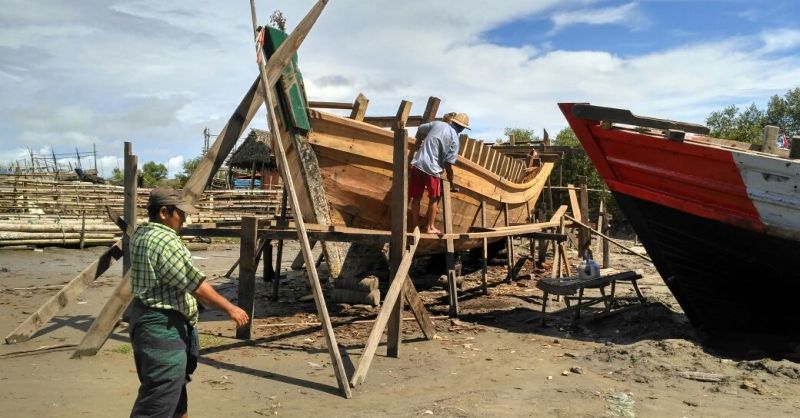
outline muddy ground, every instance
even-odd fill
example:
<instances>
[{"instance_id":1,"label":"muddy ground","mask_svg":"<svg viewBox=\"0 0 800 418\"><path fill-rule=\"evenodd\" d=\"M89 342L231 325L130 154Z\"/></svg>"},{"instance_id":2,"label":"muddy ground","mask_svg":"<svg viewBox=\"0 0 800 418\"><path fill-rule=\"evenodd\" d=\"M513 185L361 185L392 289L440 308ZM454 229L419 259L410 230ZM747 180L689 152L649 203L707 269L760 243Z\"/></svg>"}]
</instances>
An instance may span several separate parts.
<instances>
[{"instance_id":1,"label":"muddy ground","mask_svg":"<svg viewBox=\"0 0 800 418\"><path fill-rule=\"evenodd\" d=\"M707 344L691 327L653 267L639 257L612 251L612 267L637 270L645 276L640 283L648 302L644 304L626 303L618 311L585 313L577 326L571 326L571 312L549 314L547 326L541 326L541 292L534 286L538 277L550 277L547 269L533 270L528 262L512 284L504 283L504 266L489 267L489 295L479 293L480 274L467 268L459 320L446 319L446 291L435 287L420 293L436 319L438 338L426 342L413 320L405 321L400 359L388 358L380 346L365 383L356 389L351 400L340 395L312 302L297 300L309 292L303 271L289 271L278 302L267 300L267 285L258 280L257 308L252 341L235 340L233 324L217 311L205 311L201 317L202 360L189 386L190 415L196 417L285 415L289 416L579 416L710 417L796 416L800 402L800 368L791 358L770 358L762 351L749 349L725 350ZM119 263L27 342L0 346L0 416L85 417L128 416L138 385L125 325L121 323L98 356L73 361L69 356L121 277ZM6 335L104 250L100 247L84 250L46 248L39 250L0 250L0 334ZM374 317L376 308L329 304L338 342L346 349L345 363L356 363L372 324L351 322ZM236 299L236 281L221 277L238 257L238 246L214 244L208 251L193 251L195 261L224 295ZM283 268L288 267L297 248L290 246ZM619 285L618 295L633 296L627 285ZM549 310L562 305L550 300ZM521 241L518 252L526 253Z\"/></svg>"}]
</instances>

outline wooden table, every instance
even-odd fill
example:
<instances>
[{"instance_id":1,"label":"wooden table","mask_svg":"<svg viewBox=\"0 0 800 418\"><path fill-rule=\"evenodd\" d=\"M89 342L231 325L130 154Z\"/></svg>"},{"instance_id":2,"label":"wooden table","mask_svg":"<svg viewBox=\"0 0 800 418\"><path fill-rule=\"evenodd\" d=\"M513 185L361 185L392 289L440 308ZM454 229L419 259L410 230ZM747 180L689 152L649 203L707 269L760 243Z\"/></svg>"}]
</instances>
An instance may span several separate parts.
<instances>
[{"instance_id":1,"label":"wooden table","mask_svg":"<svg viewBox=\"0 0 800 418\"><path fill-rule=\"evenodd\" d=\"M567 309L575 309L574 323L580 319L580 309L603 302L608 310L616 304L615 294L616 282L621 281L630 282L634 288L641 303L645 301L636 281L643 276L633 271L622 272L602 275L596 278L583 279L576 276L541 279L537 282L537 287L544 292L542 306L542 324L545 324L547 301L550 294L564 296ZM584 297L584 289L599 289L601 297ZM610 293L606 296L605 289L608 285L612 287ZM577 300L577 304L571 305L571 300ZM577 297L573 296L577 293Z\"/></svg>"}]
</instances>

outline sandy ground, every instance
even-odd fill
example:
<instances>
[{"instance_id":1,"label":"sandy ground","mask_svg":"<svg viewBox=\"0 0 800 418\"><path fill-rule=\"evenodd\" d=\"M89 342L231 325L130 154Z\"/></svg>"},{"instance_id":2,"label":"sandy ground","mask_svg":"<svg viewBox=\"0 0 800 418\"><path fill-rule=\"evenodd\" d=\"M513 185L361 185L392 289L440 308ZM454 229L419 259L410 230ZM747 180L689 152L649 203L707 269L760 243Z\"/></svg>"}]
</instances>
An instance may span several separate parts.
<instances>
[{"instance_id":1,"label":"sandy ground","mask_svg":"<svg viewBox=\"0 0 800 418\"><path fill-rule=\"evenodd\" d=\"M233 324L217 311L203 312L200 327L203 358L189 386L190 415L197 417L282 415L287 416L579 416L712 417L795 416L800 405L800 366L788 359L769 359L754 350L722 355L717 347L707 346L693 330L652 267L637 257L613 252L612 267L638 270L646 276L640 282L649 303L629 305L609 313L587 313L576 327L571 326L571 313L551 314L546 327L541 325L541 293L535 286L536 278L550 273L545 270L530 271L528 263L513 284L502 283L504 267L490 267L488 296L478 293L479 274L467 270L459 320L436 319L438 338L427 342L413 321L405 321L400 359L386 357L384 347L380 347L366 380L348 401L340 395L319 326L303 324L316 321L313 302L298 302L298 297L308 293L304 272L289 272L278 303L266 299L267 287L260 279L253 341L235 341ZM73 361L69 356L121 276L119 263L26 343L0 346L0 416L93 417L128 416L138 385L125 325L121 323L98 356ZM7 334L104 250L100 247L81 251L47 247L42 251L0 249L0 333ZM331 305L337 340L346 349L345 364L356 364L372 324L345 322L373 317L377 309ZM238 246L213 245L209 251L194 251L195 261L208 274L216 288L233 299L236 293L235 281L219 278L238 257ZM435 288L420 293L434 316L447 312L445 291ZM720 382L696 381L689 372L712 373ZM630 296L633 291L622 284L617 292ZM284 265L288 267L296 248L290 248Z\"/></svg>"}]
</instances>

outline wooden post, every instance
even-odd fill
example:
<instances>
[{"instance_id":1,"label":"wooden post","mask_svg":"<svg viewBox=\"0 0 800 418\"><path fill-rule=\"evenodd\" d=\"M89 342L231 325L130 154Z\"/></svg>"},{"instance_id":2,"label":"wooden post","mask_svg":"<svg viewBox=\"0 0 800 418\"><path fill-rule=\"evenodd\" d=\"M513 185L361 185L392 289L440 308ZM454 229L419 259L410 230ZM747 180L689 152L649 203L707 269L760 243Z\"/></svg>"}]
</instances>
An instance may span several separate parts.
<instances>
[{"instance_id":1,"label":"wooden post","mask_svg":"<svg viewBox=\"0 0 800 418\"><path fill-rule=\"evenodd\" d=\"M438 110L440 103L440 99L436 97L431 96L428 100L425 110L422 115L422 124L427 123L435 120Z\"/></svg>"},{"instance_id":2,"label":"wooden post","mask_svg":"<svg viewBox=\"0 0 800 418\"><path fill-rule=\"evenodd\" d=\"M449 238L446 241L446 265L448 280L449 314L454 317L458 315L458 306L457 279L455 271L455 248L453 239ZM449 181L443 179L443 192L441 200L444 222L444 234L451 234L453 230L452 221L451 192L451 185Z\"/></svg>"},{"instance_id":3,"label":"wooden post","mask_svg":"<svg viewBox=\"0 0 800 418\"><path fill-rule=\"evenodd\" d=\"M271 299L274 301L278 301L279 290L279 286L281 278L282 266L282 259L284 243L284 240L279 240L277 246L277 250L275 266L275 277L273 278L272 289L272 295ZM283 188L281 199L281 206L280 213L281 219L278 223L278 226L285 227L287 223L286 221L287 209L287 193L285 187Z\"/></svg>"},{"instance_id":4,"label":"wooden post","mask_svg":"<svg viewBox=\"0 0 800 418\"><path fill-rule=\"evenodd\" d=\"M265 64L261 61L259 67L263 90L267 105L267 117L269 126L273 136L276 148L275 153L284 184L289 193L291 207L294 212L294 219L301 248L305 262L309 281L322 327L323 336L325 340L339 387L346 398L351 398L352 394L335 337L311 250L304 220L300 208L299 200L296 193L293 180L289 171L287 157L278 127L279 126L275 113L275 102L272 95L272 90L268 83L269 78ZM295 30L307 33L326 4L326 0L320 0L316 4ZM258 38L258 27L254 0L250 1L254 37ZM261 51L257 44L257 52L261 54ZM284 44L289 42L288 37Z\"/></svg>"},{"instance_id":5,"label":"wooden post","mask_svg":"<svg viewBox=\"0 0 800 418\"><path fill-rule=\"evenodd\" d=\"M551 278L561 277L561 265L562 263L561 258L562 252L560 251L563 244L561 243L554 243L553 248L553 253L554 253L552 266L551 271ZM565 233L563 215L559 219L560 223L558 231L562 234Z\"/></svg>"},{"instance_id":6,"label":"wooden post","mask_svg":"<svg viewBox=\"0 0 800 418\"><path fill-rule=\"evenodd\" d=\"M131 230L135 230L136 225L137 209L136 203L137 191L138 157L132 154L132 142L124 142L124 203L123 216L125 221ZM123 232L123 277L131 267L132 263L130 256L130 237Z\"/></svg>"},{"instance_id":7,"label":"wooden post","mask_svg":"<svg viewBox=\"0 0 800 418\"><path fill-rule=\"evenodd\" d=\"M779 127L770 125L764 127L762 139L762 152L773 154L775 154L777 150L777 139L779 132Z\"/></svg>"},{"instance_id":8,"label":"wooden post","mask_svg":"<svg viewBox=\"0 0 800 418\"><path fill-rule=\"evenodd\" d=\"M54 151L54 150L51 146L51 152L54 164L54 168L55 178L56 181L59 181L59 172L57 160Z\"/></svg>"},{"instance_id":9,"label":"wooden post","mask_svg":"<svg viewBox=\"0 0 800 418\"><path fill-rule=\"evenodd\" d=\"M549 240L540 239L538 243L538 254L535 263L537 267L542 265L546 259L546 255L548 248ZM546 218L546 209L539 209L538 214L538 219L542 222L544 222Z\"/></svg>"},{"instance_id":10,"label":"wooden post","mask_svg":"<svg viewBox=\"0 0 800 418\"><path fill-rule=\"evenodd\" d=\"M551 216L554 210L553 197L551 179L549 175L547 178L547 203L545 206L545 219L547 216Z\"/></svg>"},{"instance_id":11,"label":"wooden post","mask_svg":"<svg viewBox=\"0 0 800 418\"><path fill-rule=\"evenodd\" d=\"M792 137L791 144L789 154L789 158L794 159L800 159L800 135L795 135Z\"/></svg>"},{"instance_id":12,"label":"wooden post","mask_svg":"<svg viewBox=\"0 0 800 418\"><path fill-rule=\"evenodd\" d=\"M80 240L79 247L80 249L84 249L85 238L86 216L86 212L85 210L81 210L81 223Z\"/></svg>"},{"instance_id":13,"label":"wooden post","mask_svg":"<svg viewBox=\"0 0 800 418\"><path fill-rule=\"evenodd\" d=\"M273 266L273 249L272 240L264 238L262 242L262 251L261 251L263 263L263 279L266 283L275 280L275 272ZM258 264L256 262L256 270Z\"/></svg>"},{"instance_id":14,"label":"wooden post","mask_svg":"<svg viewBox=\"0 0 800 418\"><path fill-rule=\"evenodd\" d=\"M488 239L483 237L482 242L481 274L481 287L483 294L488 294L487 282L488 262ZM483 199L480 204L481 216L481 227L485 228L487 224L486 205L485 201Z\"/></svg>"},{"instance_id":15,"label":"wooden post","mask_svg":"<svg viewBox=\"0 0 800 418\"><path fill-rule=\"evenodd\" d=\"M580 176L580 216L575 216L578 218L585 224L589 224L589 206L588 197L587 178L584 176ZM591 247L591 236L590 231L584 228L579 228L579 257L581 258L585 256L586 250Z\"/></svg>"},{"instance_id":16,"label":"wooden post","mask_svg":"<svg viewBox=\"0 0 800 418\"><path fill-rule=\"evenodd\" d=\"M513 236L510 235L506 237L507 255L507 262L508 268L506 280L509 284L513 281L514 277L514 267L515 257L513 243ZM508 203L503 203L504 222L505 226L509 226L508 211Z\"/></svg>"},{"instance_id":17,"label":"wooden post","mask_svg":"<svg viewBox=\"0 0 800 418\"><path fill-rule=\"evenodd\" d=\"M407 133L405 126L411 107L411 102L403 100L400 105L397 114L397 120L395 128L393 155L393 175L391 197L392 201L391 212L391 234L389 263L390 267L390 276L397 280L396 273L405 252L406 244L408 201L408 148ZM402 313L404 301L402 295L398 295L398 300L394 303L388 325L387 348L387 355L391 357L399 357L399 350L402 338Z\"/></svg>"},{"instance_id":18,"label":"wooden post","mask_svg":"<svg viewBox=\"0 0 800 418\"><path fill-rule=\"evenodd\" d=\"M240 261L239 270L238 299L237 305L245 311L251 320L244 326L236 329L236 338L243 339L251 339L251 326L253 318L255 298L255 277L256 269L255 265L257 238L257 225L258 221L256 217L249 216L242 218L241 225Z\"/></svg>"},{"instance_id":19,"label":"wooden post","mask_svg":"<svg viewBox=\"0 0 800 418\"><path fill-rule=\"evenodd\" d=\"M359 121L363 121L365 116L365 112L366 112L369 101L362 93L359 93L354 102L350 116L350 118Z\"/></svg>"},{"instance_id":20,"label":"wooden post","mask_svg":"<svg viewBox=\"0 0 800 418\"><path fill-rule=\"evenodd\" d=\"M256 168L256 161L253 161L251 169L251 176L249 188L251 191L254 189L254 185Z\"/></svg>"}]
</instances>

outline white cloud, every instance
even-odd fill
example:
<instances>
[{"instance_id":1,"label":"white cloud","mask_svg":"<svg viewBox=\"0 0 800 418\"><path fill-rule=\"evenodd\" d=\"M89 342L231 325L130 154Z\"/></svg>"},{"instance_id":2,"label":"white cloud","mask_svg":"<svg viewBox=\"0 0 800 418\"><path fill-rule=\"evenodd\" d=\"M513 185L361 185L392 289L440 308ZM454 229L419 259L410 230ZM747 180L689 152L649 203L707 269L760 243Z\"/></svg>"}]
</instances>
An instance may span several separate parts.
<instances>
[{"instance_id":1,"label":"white cloud","mask_svg":"<svg viewBox=\"0 0 800 418\"><path fill-rule=\"evenodd\" d=\"M538 48L498 46L483 40L487 30L528 17L551 20L559 30L581 24L631 25L641 14L636 2L603 9L589 9L585 0L557 1L508 0L489 6L483 1L441 2L406 2L337 0L329 3L299 51L299 63L310 100L352 101L360 91L370 99L368 115L393 115L401 99L414 101L413 114L420 114L429 95L442 98L441 111L458 110L470 113L474 136L494 141L506 127L546 128L553 135L566 124L555 104L560 101L589 101L602 105L623 107L644 115L701 122L709 112L727 104L757 102L796 86L800 76L800 57L790 50L798 45L797 32L777 29L769 33L690 44L633 56L617 55L612 47L564 51L553 38ZM206 1L160 2L152 0L111 4L101 0L74 2L50 0L35 9L47 14L32 13L27 2L11 1L0 10L0 136L0 163L13 160L29 148L55 147L56 152L89 151L95 144L107 177L122 154L122 141L131 141L141 164L152 160L168 165L171 175L180 170L180 161L200 155L205 126L218 133L256 76L248 5ZM276 7L285 13L291 31L314 1L282 0L260 8L262 22ZM262 128L267 124L262 112L253 120L252 127ZM45 42L36 33L57 33ZM533 25L530 31L548 31Z\"/></svg>"},{"instance_id":2,"label":"white cloud","mask_svg":"<svg viewBox=\"0 0 800 418\"><path fill-rule=\"evenodd\" d=\"M613 7L594 9L582 9L578 10L562 11L555 13L551 16L551 20L554 26L550 32L550 35L562 30L567 27L580 24L593 25L601 25L618 24L629 27L637 28L647 23L646 18L638 12L638 7L636 3L628 3L619 6Z\"/></svg>"},{"instance_id":3,"label":"white cloud","mask_svg":"<svg viewBox=\"0 0 800 418\"><path fill-rule=\"evenodd\" d=\"M800 47L800 30L778 28L780 29L763 32L760 37L764 44L762 51L766 53L788 51Z\"/></svg>"},{"instance_id":4,"label":"white cloud","mask_svg":"<svg viewBox=\"0 0 800 418\"><path fill-rule=\"evenodd\" d=\"M182 173L183 169L184 157L180 155L173 157L169 158L168 163L166 164L168 171L168 177L173 177L177 174Z\"/></svg>"}]
</instances>

